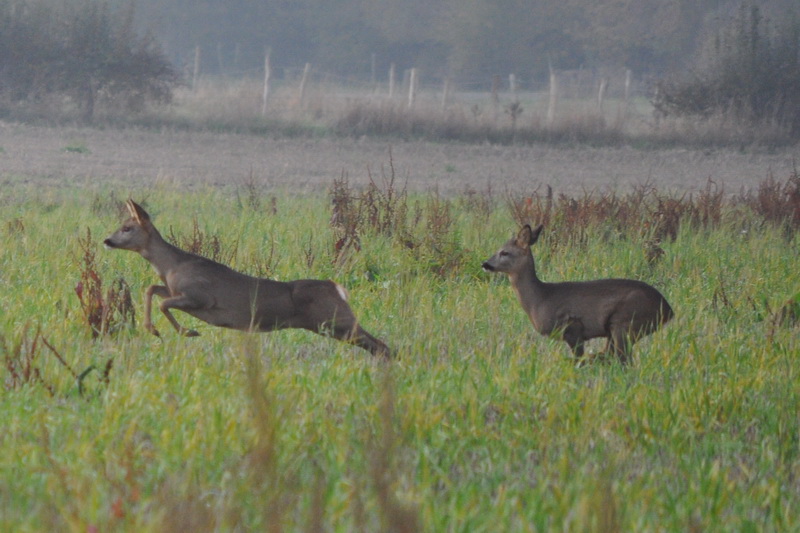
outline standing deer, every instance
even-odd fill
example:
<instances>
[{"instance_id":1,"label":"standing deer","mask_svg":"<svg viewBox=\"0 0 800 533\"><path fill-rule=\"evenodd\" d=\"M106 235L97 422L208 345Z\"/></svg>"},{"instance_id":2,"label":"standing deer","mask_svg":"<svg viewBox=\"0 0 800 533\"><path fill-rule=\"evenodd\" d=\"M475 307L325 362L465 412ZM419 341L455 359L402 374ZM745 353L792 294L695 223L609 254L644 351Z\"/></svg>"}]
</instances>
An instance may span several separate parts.
<instances>
[{"instance_id":1,"label":"standing deer","mask_svg":"<svg viewBox=\"0 0 800 533\"><path fill-rule=\"evenodd\" d=\"M360 327L348 303L346 290L338 284L328 280L300 280L285 282L253 277L236 271L220 263L183 250L165 241L153 224L147 212L132 200L128 200L127 205L130 216L119 229L104 241L105 247L136 251L151 263L164 285L150 285L145 292L144 327L154 335L160 335L151 320L152 295L161 296L160 310L179 333L188 337L200 335L195 331L180 326L170 309L181 310L212 325L240 330L265 332L287 328L302 328L360 346L375 355L391 357L390 350L384 343Z\"/></svg>"},{"instance_id":2,"label":"standing deer","mask_svg":"<svg viewBox=\"0 0 800 533\"><path fill-rule=\"evenodd\" d=\"M606 352L613 352L623 364L630 364L632 346L639 339L655 331L674 316L673 310L659 291L645 282L628 279L608 279L551 283L542 282L537 276L533 256L530 248L539 238L543 224L534 229L525 224L517 235L504 244L502 248L482 265L485 271L507 273L512 286L536 330L543 335L560 334L579 361L584 355L584 341L594 338L608 338Z\"/></svg>"}]
</instances>

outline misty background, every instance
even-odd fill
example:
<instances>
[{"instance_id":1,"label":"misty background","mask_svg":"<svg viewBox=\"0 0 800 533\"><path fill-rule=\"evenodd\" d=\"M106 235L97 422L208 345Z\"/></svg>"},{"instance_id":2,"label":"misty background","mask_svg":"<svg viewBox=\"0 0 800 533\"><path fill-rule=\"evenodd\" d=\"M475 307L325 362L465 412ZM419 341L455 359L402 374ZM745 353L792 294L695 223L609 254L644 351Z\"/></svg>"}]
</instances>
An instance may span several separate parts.
<instances>
[{"instance_id":1,"label":"misty background","mask_svg":"<svg viewBox=\"0 0 800 533\"><path fill-rule=\"evenodd\" d=\"M784 143L800 137L800 8L795 0L343 0L0 0L0 118L23 121L124 120L151 126L167 123L275 134L400 135L420 138L501 142L621 142L628 138L657 135L662 142L682 141L700 125L714 129L718 143ZM712 136L701 131L697 141L705 145Z\"/></svg>"},{"instance_id":2,"label":"misty background","mask_svg":"<svg viewBox=\"0 0 800 533\"><path fill-rule=\"evenodd\" d=\"M262 76L266 48L271 49L271 65L277 79L301 71L307 61L334 81L386 79L391 63L399 70L417 68L424 83L451 79L461 90L484 89L491 84L492 76L515 74L521 87L532 88L546 84L549 67L560 70L630 68L636 77L655 77L694 67L698 51L724 25L729 23L743 3L737 0L293 0L138 0L135 5L137 25L151 32L175 66L187 74L193 67L198 50L200 72L205 75ZM766 20L781 21L797 12L797 0L766 0L757 3Z\"/></svg>"}]
</instances>

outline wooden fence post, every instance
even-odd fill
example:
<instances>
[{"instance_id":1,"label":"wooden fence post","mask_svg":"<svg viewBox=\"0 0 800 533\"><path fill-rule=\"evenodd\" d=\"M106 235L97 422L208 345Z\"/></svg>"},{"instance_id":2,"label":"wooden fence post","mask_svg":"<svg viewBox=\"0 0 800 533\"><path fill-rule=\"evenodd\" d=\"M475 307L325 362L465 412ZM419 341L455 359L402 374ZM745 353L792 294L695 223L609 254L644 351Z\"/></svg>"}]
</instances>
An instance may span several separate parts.
<instances>
[{"instance_id":1,"label":"wooden fence post","mask_svg":"<svg viewBox=\"0 0 800 533\"><path fill-rule=\"evenodd\" d=\"M441 107L442 111L446 110L447 104L449 100L451 89L451 82L449 77L445 77L444 82L442 94Z\"/></svg>"},{"instance_id":2,"label":"wooden fence post","mask_svg":"<svg viewBox=\"0 0 800 533\"><path fill-rule=\"evenodd\" d=\"M493 112L493 120L496 122L498 118L499 110L499 99L500 79L500 75L494 75L492 79L491 93L491 97Z\"/></svg>"},{"instance_id":3,"label":"wooden fence post","mask_svg":"<svg viewBox=\"0 0 800 533\"><path fill-rule=\"evenodd\" d=\"M264 71L264 80L262 96L262 106L261 113L262 117L266 115L267 106L270 89L271 75L271 48L267 47L265 50Z\"/></svg>"},{"instance_id":4,"label":"wooden fence post","mask_svg":"<svg viewBox=\"0 0 800 533\"><path fill-rule=\"evenodd\" d=\"M630 107L631 90L632 80L632 73L631 69L626 69L625 75L624 86L624 92L621 115L622 120L626 121L631 108Z\"/></svg>"},{"instance_id":5,"label":"wooden fence post","mask_svg":"<svg viewBox=\"0 0 800 533\"><path fill-rule=\"evenodd\" d=\"M299 103L302 105L304 102L307 82L310 71L311 65L307 62L304 67L300 85L299 90Z\"/></svg>"},{"instance_id":6,"label":"wooden fence post","mask_svg":"<svg viewBox=\"0 0 800 533\"><path fill-rule=\"evenodd\" d=\"M550 77L549 81L550 85L549 90L549 100L547 114L547 124L550 128L554 125L556 113L556 109L558 98L558 82L557 75L554 69L551 66L550 71Z\"/></svg>"},{"instance_id":7,"label":"wooden fence post","mask_svg":"<svg viewBox=\"0 0 800 533\"><path fill-rule=\"evenodd\" d=\"M195 49L193 70L192 81L192 91L196 91L199 76L201 55L201 50L199 45L196 45Z\"/></svg>"},{"instance_id":8,"label":"wooden fence post","mask_svg":"<svg viewBox=\"0 0 800 533\"><path fill-rule=\"evenodd\" d=\"M222 55L222 46L221 42L218 42L216 48L217 60L218 64L219 74L224 74L224 63Z\"/></svg>"},{"instance_id":9,"label":"wooden fence post","mask_svg":"<svg viewBox=\"0 0 800 533\"><path fill-rule=\"evenodd\" d=\"M624 87L624 102L627 107L630 97L630 93L632 81L632 73L631 69L626 69Z\"/></svg>"},{"instance_id":10,"label":"wooden fence post","mask_svg":"<svg viewBox=\"0 0 800 533\"><path fill-rule=\"evenodd\" d=\"M411 109L415 102L416 97L417 81L417 69L413 67L410 71L409 85L408 102L408 108Z\"/></svg>"},{"instance_id":11,"label":"wooden fence post","mask_svg":"<svg viewBox=\"0 0 800 533\"><path fill-rule=\"evenodd\" d=\"M600 81L597 96L597 106L598 112L602 114L608 85L608 79L604 77Z\"/></svg>"}]
</instances>

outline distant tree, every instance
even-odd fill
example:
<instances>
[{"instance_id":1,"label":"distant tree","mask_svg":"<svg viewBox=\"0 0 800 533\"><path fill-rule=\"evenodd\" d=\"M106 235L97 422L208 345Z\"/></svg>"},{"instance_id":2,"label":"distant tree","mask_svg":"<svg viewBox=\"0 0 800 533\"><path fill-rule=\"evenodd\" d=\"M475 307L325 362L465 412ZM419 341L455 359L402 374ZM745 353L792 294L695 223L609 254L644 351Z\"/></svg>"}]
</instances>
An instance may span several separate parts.
<instances>
[{"instance_id":1,"label":"distant tree","mask_svg":"<svg viewBox=\"0 0 800 533\"><path fill-rule=\"evenodd\" d=\"M523 77L545 79L550 64L560 68L577 68L583 62L583 54L578 43L570 33L567 22L573 15L573 6L567 2L532 2L528 0L449 0L450 16L447 20L444 30L449 50L448 63L451 72L458 76L478 79L487 84L493 74L504 76L514 73Z\"/></svg>"},{"instance_id":2,"label":"distant tree","mask_svg":"<svg viewBox=\"0 0 800 533\"><path fill-rule=\"evenodd\" d=\"M731 114L740 119L754 122L769 121L787 127L794 136L800 136L800 21L795 17L788 16L779 26L765 22L757 5L742 5L738 15L730 26L717 34L705 47L698 65L689 75L664 79L658 84L652 102L658 112L664 115L688 115L707 116L720 113Z\"/></svg>"},{"instance_id":3,"label":"distant tree","mask_svg":"<svg viewBox=\"0 0 800 533\"><path fill-rule=\"evenodd\" d=\"M684 62L687 55L696 49L697 36L703 23L704 14L711 9L709 0L568 0L582 6L572 21L574 34L578 36L590 63L594 65L627 67L638 73L657 72ZM710 0L719 3L726 0Z\"/></svg>"},{"instance_id":4,"label":"distant tree","mask_svg":"<svg viewBox=\"0 0 800 533\"><path fill-rule=\"evenodd\" d=\"M371 51L377 53L376 61L379 74L385 77L392 62L399 69L403 70L414 67L422 70L424 79L440 79L448 74L445 70L448 47L442 30L442 26L447 17L447 0L363 0L363 13L368 24L375 29L376 34L373 41L381 47Z\"/></svg>"},{"instance_id":5,"label":"distant tree","mask_svg":"<svg viewBox=\"0 0 800 533\"><path fill-rule=\"evenodd\" d=\"M23 1L7 0L0 0L0 92L8 100L19 100L47 91L48 80L52 77L45 66L54 62L52 57L55 47L55 42L51 16L44 3L32 4Z\"/></svg>"},{"instance_id":6,"label":"distant tree","mask_svg":"<svg viewBox=\"0 0 800 533\"><path fill-rule=\"evenodd\" d=\"M370 60L371 54L383 48L383 44L375 28L367 23L359 6L351 2L330 2L317 7L318 16L314 17L310 22L313 32L313 46L308 59L323 68L341 75L366 74L370 72Z\"/></svg>"},{"instance_id":7,"label":"distant tree","mask_svg":"<svg viewBox=\"0 0 800 533\"><path fill-rule=\"evenodd\" d=\"M34 100L47 94L62 94L73 99L81 109L83 120L92 121L98 100L108 100L132 110L139 109L147 101L168 102L179 76L150 34L140 36L134 29L134 15L132 6L113 11L107 2L100 0L66 0L55 4L46 0L0 0L0 93L10 101Z\"/></svg>"}]
</instances>

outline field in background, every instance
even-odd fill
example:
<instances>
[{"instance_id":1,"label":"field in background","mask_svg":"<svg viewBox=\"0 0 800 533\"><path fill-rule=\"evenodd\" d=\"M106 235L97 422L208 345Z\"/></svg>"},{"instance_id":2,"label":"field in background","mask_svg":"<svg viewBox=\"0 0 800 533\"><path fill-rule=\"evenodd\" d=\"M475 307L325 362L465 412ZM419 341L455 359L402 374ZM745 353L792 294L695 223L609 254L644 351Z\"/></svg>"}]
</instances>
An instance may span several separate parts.
<instances>
[{"instance_id":1,"label":"field in background","mask_svg":"<svg viewBox=\"0 0 800 533\"><path fill-rule=\"evenodd\" d=\"M0 184L28 183L40 186L82 185L111 187L121 195L138 187L164 185L191 190L212 186L236 186L250 181L278 191L315 192L326 189L334 179L346 174L354 185L366 186L369 173L377 174L391 156L399 179L413 191L437 190L446 196L490 188L495 193L525 194L552 186L556 194L582 195L585 191L629 191L632 187L646 185L681 194L695 194L711 179L730 196L753 187L771 175L777 178L790 175L800 154L800 147L787 147L776 151L719 149L691 150L682 148L643 150L630 147L610 147L444 143L366 137L354 138L286 138L207 131L141 128L49 127L0 123Z\"/></svg>"},{"instance_id":2,"label":"field in background","mask_svg":"<svg viewBox=\"0 0 800 533\"><path fill-rule=\"evenodd\" d=\"M550 194L543 188L521 191L477 190L446 196L405 190L390 161L372 174L376 187L354 188L348 179L330 179L310 195L279 191L255 179L188 191L184 183L129 184L124 194L88 179L76 185L40 176L31 186L11 174L0 191L1 391L0 412L0 530L50 530L495 531L793 530L800 527L800 485L797 274L800 182L787 173L732 199L709 182L691 197L643 187L622 193ZM164 338L154 338L140 328L142 290L155 279L151 266L131 252L101 250L99 242L118 226L127 194L143 202L164 234L247 272L278 278L331 277L349 287L352 305L366 328L400 351L400 360L385 366L359 350L301 331L251 336L209 327L181 314L180 321L202 332L198 339L179 338L156 316ZM641 278L661 289L678 315L665 329L637 345L633 368L597 364L576 370L563 343L536 336L504 279L482 273L478 267L524 220L549 223L535 250L540 276L549 281L612 276ZM90 158L95 143L75 143L70 156Z\"/></svg>"}]
</instances>

